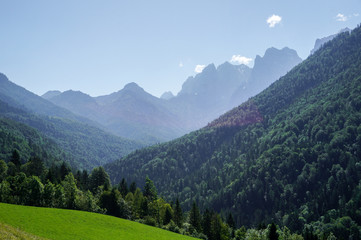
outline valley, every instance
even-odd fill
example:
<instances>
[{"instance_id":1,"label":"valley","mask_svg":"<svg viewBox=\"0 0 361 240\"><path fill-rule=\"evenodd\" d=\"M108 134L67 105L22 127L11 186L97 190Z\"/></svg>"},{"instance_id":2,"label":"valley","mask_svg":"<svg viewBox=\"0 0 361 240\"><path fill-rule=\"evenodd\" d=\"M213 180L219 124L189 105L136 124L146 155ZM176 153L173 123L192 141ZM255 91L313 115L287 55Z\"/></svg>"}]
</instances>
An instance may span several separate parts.
<instances>
[{"instance_id":1,"label":"valley","mask_svg":"<svg viewBox=\"0 0 361 240\"><path fill-rule=\"evenodd\" d=\"M356 10L359 5L353 2L354 12L342 13L340 3L329 4L336 14L326 16L334 25L319 21L309 22L325 9L305 8L297 3L274 4L284 11L264 17L272 12L270 7L231 1L226 3L173 3L178 7L162 6L153 2L143 9L145 3L111 3L107 4L93 3L64 3L69 9L62 9L58 3L43 3L51 15L31 8L38 16L18 14L21 24L4 10L3 18L18 27L7 31L0 43L3 53L0 57L0 129L0 239L194 239L217 240L310 240L361 239L361 25L350 28L360 15ZM67 21L48 6L58 7L60 12L69 14ZM311 16L301 24L299 14L306 11ZM262 15L263 23L250 18ZM25 28L25 24L32 31L24 36ZM41 34L37 36L37 25Z\"/></svg>"}]
</instances>

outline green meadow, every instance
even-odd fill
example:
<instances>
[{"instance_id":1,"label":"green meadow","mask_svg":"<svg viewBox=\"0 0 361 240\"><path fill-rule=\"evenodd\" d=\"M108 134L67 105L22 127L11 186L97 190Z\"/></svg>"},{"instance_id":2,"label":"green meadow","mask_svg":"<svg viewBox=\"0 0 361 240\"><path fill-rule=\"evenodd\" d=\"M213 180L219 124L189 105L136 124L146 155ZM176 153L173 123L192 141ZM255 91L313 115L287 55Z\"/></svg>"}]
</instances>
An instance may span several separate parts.
<instances>
[{"instance_id":1,"label":"green meadow","mask_svg":"<svg viewBox=\"0 0 361 240\"><path fill-rule=\"evenodd\" d=\"M49 208L44 208L15 205L0 203L0 232L16 235L21 234L25 236L20 239L35 239L30 236L35 235L43 238L64 240L87 239L95 239L100 240L113 239L125 239L129 240L134 239L159 240L180 239L178 240L195 239L190 237L131 221L105 215L80 211Z\"/></svg>"}]
</instances>

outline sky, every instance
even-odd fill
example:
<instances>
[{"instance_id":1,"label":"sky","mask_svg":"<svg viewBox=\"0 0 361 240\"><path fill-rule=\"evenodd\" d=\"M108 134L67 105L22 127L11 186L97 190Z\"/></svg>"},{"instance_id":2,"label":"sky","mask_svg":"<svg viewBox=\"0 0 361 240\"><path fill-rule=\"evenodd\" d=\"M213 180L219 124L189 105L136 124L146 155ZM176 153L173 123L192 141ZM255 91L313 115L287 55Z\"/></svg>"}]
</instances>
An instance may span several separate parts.
<instances>
[{"instance_id":1,"label":"sky","mask_svg":"<svg viewBox=\"0 0 361 240\"><path fill-rule=\"evenodd\" d=\"M281 0L186 0L179 1L119 0L0 0L0 71L8 76L9 80L39 95L49 90L78 90L93 96L105 95L120 90L129 82L135 82L148 92L158 97L165 91L179 92L184 81L189 77L201 72L204 66L213 63L217 66L227 61L236 64L244 63L251 67L256 55L263 56L266 49L272 47L281 48L288 47L296 50L301 58L306 59L316 39L336 33L341 29L347 27L352 29L361 23L361 0L305 0L301 1Z\"/></svg>"}]
</instances>

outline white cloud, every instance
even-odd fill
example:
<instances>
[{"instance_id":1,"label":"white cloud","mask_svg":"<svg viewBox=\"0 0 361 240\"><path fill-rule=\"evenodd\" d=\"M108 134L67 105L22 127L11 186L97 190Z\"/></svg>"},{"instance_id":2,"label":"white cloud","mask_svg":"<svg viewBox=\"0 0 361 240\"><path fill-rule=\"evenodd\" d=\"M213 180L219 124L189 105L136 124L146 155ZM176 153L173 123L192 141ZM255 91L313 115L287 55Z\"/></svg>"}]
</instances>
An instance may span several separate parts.
<instances>
[{"instance_id":1,"label":"white cloud","mask_svg":"<svg viewBox=\"0 0 361 240\"><path fill-rule=\"evenodd\" d=\"M196 65L195 70L193 70L197 73L201 73L206 66L207 65Z\"/></svg>"},{"instance_id":2,"label":"white cloud","mask_svg":"<svg viewBox=\"0 0 361 240\"><path fill-rule=\"evenodd\" d=\"M357 13L354 13L353 16L355 17L357 17L361 14Z\"/></svg>"},{"instance_id":3,"label":"white cloud","mask_svg":"<svg viewBox=\"0 0 361 240\"><path fill-rule=\"evenodd\" d=\"M181 68L185 65L181 62L179 64L180 69Z\"/></svg>"},{"instance_id":4,"label":"white cloud","mask_svg":"<svg viewBox=\"0 0 361 240\"><path fill-rule=\"evenodd\" d=\"M247 65L253 60L252 58L248 58L244 56L238 55L233 55L230 61L232 63L239 64L243 64Z\"/></svg>"},{"instance_id":5,"label":"white cloud","mask_svg":"<svg viewBox=\"0 0 361 240\"><path fill-rule=\"evenodd\" d=\"M282 19L282 17L278 15L273 14L272 16L267 19L267 21L266 21L270 28L271 28L275 27L275 25L280 23Z\"/></svg>"},{"instance_id":6,"label":"white cloud","mask_svg":"<svg viewBox=\"0 0 361 240\"><path fill-rule=\"evenodd\" d=\"M343 22L348 20L348 17L340 13L339 12L336 16L336 21L342 21Z\"/></svg>"}]
</instances>

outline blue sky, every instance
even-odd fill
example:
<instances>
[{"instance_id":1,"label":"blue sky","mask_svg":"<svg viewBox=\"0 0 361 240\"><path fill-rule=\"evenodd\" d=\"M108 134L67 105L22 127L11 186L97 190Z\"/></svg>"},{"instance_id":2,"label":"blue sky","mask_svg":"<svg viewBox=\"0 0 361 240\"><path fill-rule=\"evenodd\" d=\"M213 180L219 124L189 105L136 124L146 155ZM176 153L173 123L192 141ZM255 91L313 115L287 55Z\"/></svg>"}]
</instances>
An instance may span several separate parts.
<instances>
[{"instance_id":1,"label":"blue sky","mask_svg":"<svg viewBox=\"0 0 361 240\"><path fill-rule=\"evenodd\" d=\"M361 23L361 0L305 0L301 1L243 0L211 0L155 1L68 0L57 1L53 0L1 0L0 5L0 71L8 76L10 80L37 94L42 94L49 90L79 90L94 96L104 95L120 90L129 82L136 82L148 92L157 96L169 90L176 94L187 77L196 74L195 70L200 71L202 66L212 63L218 65L233 58L234 63L245 62L251 66L256 55L263 55L266 49L270 47L282 48L286 46L296 50L302 59L306 59L316 39L335 33L344 27L354 28Z\"/></svg>"}]
</instances>

